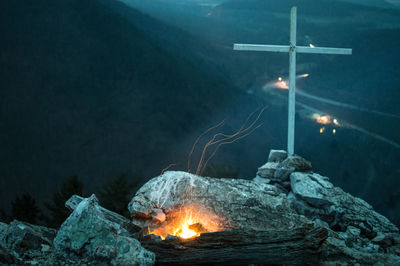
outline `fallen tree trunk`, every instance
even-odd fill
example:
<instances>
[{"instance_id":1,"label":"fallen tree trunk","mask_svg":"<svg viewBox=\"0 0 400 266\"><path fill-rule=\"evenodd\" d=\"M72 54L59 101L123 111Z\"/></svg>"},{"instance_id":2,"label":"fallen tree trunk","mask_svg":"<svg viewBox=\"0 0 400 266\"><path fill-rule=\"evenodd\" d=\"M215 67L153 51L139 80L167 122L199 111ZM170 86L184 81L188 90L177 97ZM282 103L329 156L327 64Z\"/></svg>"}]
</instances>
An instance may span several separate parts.
<instances>
[{"instance_id":1,"label":"fallen tree trunk","mask_svg":"<svg viewBox=\"0 0 400 266\"><path fill-rule=\"evenodd\" d=\"M322 227L314 228L308 226L306 227L295 228L284 230L270 230L258 232L253 231L233 230L201 234L199 237L191 240L185 240L177 238L168 238L163 241L153 235L148 235L141 239L142 246L156 254L156 264L161 265L203 265L222 264L237 265L260 264L297 264L306 265L310 264L314 265L319 263L320 248L324 240L328 237L328 233L327 229Z\"/></svg>"}]
</instances>

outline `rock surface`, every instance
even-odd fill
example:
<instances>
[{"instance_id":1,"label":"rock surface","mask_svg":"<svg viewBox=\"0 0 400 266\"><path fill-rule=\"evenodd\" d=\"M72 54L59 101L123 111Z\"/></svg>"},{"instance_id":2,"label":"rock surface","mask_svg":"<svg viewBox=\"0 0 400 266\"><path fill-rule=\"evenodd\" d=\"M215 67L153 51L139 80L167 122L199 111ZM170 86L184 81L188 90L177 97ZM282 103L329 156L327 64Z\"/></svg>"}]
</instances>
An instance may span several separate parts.
<instances>
[{"instance_id":1,"label":"rock surface","mask_svg":"<svg viewBox=\"0 0 400 266\"><path fill-rule=\"evenodd\" d=\"M190 174L182 172L167 172L163 175L152 179L140 189L129 205L129 209L132 214L140 213L142 218L154 220L154 213L162 211L168 214L169 210L174 209L182 200L187 184L193 185L192 199L210 208L219 216L224 218L224 226L249 230L261 230L265 228L277 228L295 224L311 222L318 226L323 226L328 229L329 236L322 246L321 263L325 265L348 265L361 264L400 265L400 237L398 228L386 218L378 213L366 202L345 192L331 183L328 178L312 172L311 163L297 155L287 157L284 151L271 151L268 162L259 168L256 178L252 181L242 180L215 179L204 177L196 177ZM144 226L143 220L133 218L139 226Z\"/></svg>"},{"instance_id":2,"label":"rock surface","mask_svg":"<svg viewBox=\"0 0 400 266\"><path fill-rule=\"evenodd\" d=\"M118 223L121 221L126 222L127 219L103 208L98 205L96 198L93 194L90 198L80 198L80 203L75 206L75 210L62 225L59 231L14 220L10 225L0 224L0 264L35 265L153 265L155 261L155 255L142 247L140 243L128 229L124 223ZM76 195L73 199L77 199Z\"/></svg>"},{"instance_id":3,"label":"rock surface","mask_svg":"<svg viewBox=\"0 0 400 266\"><path fill-rule=\"evenodd\" d=\"M15 220L5 228L4 227L0 236L0 263L13 263L20 264L21 262L28 263L34 263L43 262L47 260L42 250L44 246L50 247L56 234L56 230ZM32 258L38 258L37 260L33 260Z\"/></svg>"},{"instance_id":4,"label":"rock surface","mask_svg":"<svg viewBox=\"0 0 400 266\"><path fill-rule=\"evenodd\" d=\"M209 218L227 231L214 233L217 237L229 232L242 232L256 235L268 231L272 233L298 231L310 227L325 233L316 251L322 265L400 265L400 236L398 228L386 218L378 213L366 202L345 192L331 183L328 178L312 172L311 163L297 155L287 157L285 151L274 151L270 153L268 162L260 168L254 181L235 179L221 179L196 176L185 172L169 171L158 177L153 178L138 191L128 206L136 226L127 219L100 206L94 194L88 198L73 196L66 204L73 212L61 227L59 231L18 221L8 224L0 223L0 264L33 265L153 265L156 259L154 253L144 249L137 238L166 247L159 236L148 235L150 229L138 231L150 224L161 224L169 219L176 209L184 205L197 204L199 212L202 207L212 214ZM213 243L213 233L206 233L203 238L209 239L209 244L216 259L220 260L220 244ZM198 248L210 252L200 236L199 246L177 245L174 253L181 254L178 249L192 250ZM246 240L248 244L248 251L263 250L257 242L253 248L251 241ZM234 244L225 243L224 252L232 253ZM181 241L180 238L168 236L169 241ZM272 249L279 247L272 238ZM231 238L236 239L237 235L232 233Z\"/></svg>"},{"instance_id":5,"label":"rock surface","mask_svg":"<svg viewBox=\"0 0 400 266\"><path fill-rule=\"evenodd\" d=\"M78 259L83 263L93 263L115 265L153 265L155 261L155 254L146 250L141 246L139 241L130 237L130 233L124 228L117 223L105 219L95 196L93 195L89 198L82 200L69 217L61 226L54 241L54 245L55 251L58 256L63 257L67 260L75 261Z\"/></svg>"},{"instance_id":6,"label":"rock surface","mask_svg":"<svg viewBox=\"0 0 400 266\"><path fill-rule=\"evenodd\" d=\"M323 252L324 260L335 265L349 263L371 264L400 265L400 237L398 228L394 225L385 217L375 212L369 204L363 200L347 193L330 183L328 178L314 173L304 173L296 172L291 174L291 191L289 196L292 200L292 205L300 215L302 214L313 220L320 219L328 224L330 231L330 235L324 245Z\"/></svg>"},{"instance_id":7,"label":"rock surface","mask_svg":"<svg viewBox=\"0 0 400 266\"><path fill-rule=\"evenodd\" d=\"M128 205L129 210L134 217L133 222L141 226L147 225L142 218L147 217L151 219L151 214L162 210L166 215L180 207L183 201L189 206L192 202L205 208L215 214L220 225L224 228L235 228L249 230L262 230L266 228L287 228L295 226L299 226L310 221L295 213L291 206L289 201L285 194L281 194L279 189L274 186L267 184L259 183L247 180L235 179L222 179L196 176L185 172L173 171L168 171L162 175L152 179L142 187ZM187 190L190 186L190 196L187 195Z\"/></svg>"}]
</instances>

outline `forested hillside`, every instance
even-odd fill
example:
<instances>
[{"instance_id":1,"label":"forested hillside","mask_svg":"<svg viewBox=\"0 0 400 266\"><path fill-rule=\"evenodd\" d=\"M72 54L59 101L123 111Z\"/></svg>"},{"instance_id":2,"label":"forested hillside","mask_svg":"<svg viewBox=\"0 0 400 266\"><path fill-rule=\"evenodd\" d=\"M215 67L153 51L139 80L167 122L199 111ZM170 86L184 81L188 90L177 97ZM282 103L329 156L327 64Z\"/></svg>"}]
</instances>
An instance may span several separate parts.
<instances>
[{"instance_id":1,"label":"forested hillside","mask_svg":"<svg viewBox=\"0 0 400 266\"><path fill-rule=\"evenodd\" d=\"M87 189L92 190L106 179L123 172L134 174L139 177L155 174L171 162L165 156L170 147L174 147L184 135L192 134L199 126L209 126L209 115L223 107L234 89L211 71L188 56L190 46L183 52L165 49L164 45L156 41L110 8L114 1L102 0L79 1L75 0L29 0L22 3L9 0L0 2L0 23L2 40L0 44L0 107L0 138L1 144L0 161L0 200L4 208L17 193L29 192L39 199L49 197L63 178L76 174L87 183ZM144 16L138 12L134 12L135 17Z\"/></svg>"}]
</instances>

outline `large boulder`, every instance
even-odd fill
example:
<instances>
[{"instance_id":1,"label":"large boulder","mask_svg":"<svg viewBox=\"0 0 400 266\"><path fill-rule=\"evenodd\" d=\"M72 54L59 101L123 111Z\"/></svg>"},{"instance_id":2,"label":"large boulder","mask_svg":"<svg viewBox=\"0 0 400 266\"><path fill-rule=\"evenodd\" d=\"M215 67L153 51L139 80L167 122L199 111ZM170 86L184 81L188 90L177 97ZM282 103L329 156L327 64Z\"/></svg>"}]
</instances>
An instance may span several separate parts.
<instances>
[{"instance_id":1,"label":"large boulder","mask_svg":"<svg viewBox=\"0 0 400 266\"><path fill-rule=\"evenodd\" d=\"M78 204L73 212L61 226L54 241L55 252L58 258L57 261L63 260L72 263L78 262L83 264L88 262L92 265L153 265L155 261L155 255L142 247L140 243L136 239L132 238L130 232L116 222L106 219L99 205L96 197L93 194L91 197L84 199Z\"/></svg>"},{"instance_id":2,"label":"large boulder","mask_svg":"<svg viewBox=\"0 0 400 266\"><path fill-rule=\"evenodd\" d=\"M292 205L300 215L302 214L314 221L319 221L329 229L329 236L322 247L323 252L321 256L324 265L374 264L385 265L400 265L400 237L398 228L394 225L385 217L374 211L371 205L359 198L353 196L332 184L328 178L315 173L306 173L296 172L291 174L290 178L291 182L291 191L288 196L292 201Z\"/></svg>"},{"instance_id":3,"label":"large boulder","mask_svg":"<svg viewBox=\"0 0 400 266\"><path fill-rule=\"evenodd\" d=\"M293 205L298 212L312 218L318 218L325 221L333 228L339 231L346 231L348 226L352 226L361 230L361 235L371 239L375 238L380 233L385 233L389 234L398 232L398 228L394 225L385 217L374 211L371 205L359 198L353 196L330 183L328 178L314 173L304 173L296 172L291 175L291 190L294 195Z\"/></svg>"},{"instance_id":4,"label":"large boulder","mask_svg":"<svg viewBox=\"0 0 400 266\"><path fill-rule=\"evenodd\" d=\"M285 194L280 193L279 189L272 185L240 179L222 179L196 176L187 172L173 171L167 171L163 175L154 178L141 187L129 204L128 207L133 217L133 222L143 227L147 225L150 220L154 221L161 217L160 212L166 215L181 207L183 202L187 205L195 204L200 207L215 215L213 219L216 222L223 228L236 228L250 230L262 230L266 228L290 228L310 222L304 217L299 215L291 208L290 203Z\"/></svg>"}]
</instances>

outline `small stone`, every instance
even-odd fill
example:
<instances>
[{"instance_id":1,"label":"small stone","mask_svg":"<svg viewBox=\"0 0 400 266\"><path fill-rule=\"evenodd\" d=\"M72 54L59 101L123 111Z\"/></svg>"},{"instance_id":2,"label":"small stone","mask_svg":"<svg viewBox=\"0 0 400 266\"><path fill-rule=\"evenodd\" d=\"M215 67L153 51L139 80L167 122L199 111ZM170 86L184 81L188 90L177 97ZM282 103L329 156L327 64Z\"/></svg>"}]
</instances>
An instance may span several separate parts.
<instances>
[{"instance_id":1,"label":"small stone","mask_svg":"<svg viewBox=\"0 0 400 266\"><path fill-rule=\"evenodd\" d=\"M270 162L268 162L259 168L258 169L257 175L258 175L264 178L273 178L278 165L278 163Z\"/></svg>"},{"instance_id":2,"label":"small stone","mask_svg":"<svg viewBox=\"0 0 400 266\"><path fill-rule=\"evenodd\" d=\"M310 162L303 158L297 155L292 155L294 156L290 156L283 161L279 166L282 167L290 168L291 167L295 168L296 171L303 172L311 171L312 169L312 167L311 162Z\"/></svg>"},{"instance_id":3,"label":"small stone","mask_svg":"<svg viewBox=\"0 0 400 266\"><path fill-rule=\"evenodd\" d=\"M353 226L348 226L346 231L347 233L357 237L359 236L361 231L360 229Z\"/></svg>"},{"instance_id":4,"label":"small stone","mask_svg":"<svg viewBox=\"0 0 400 266\"><path fill-rule=\"evenodd\" d=\"M167 241L180 241L180 238L177 236L168 234L165 239Z\"/></svg>"},{"instance_id":5,"label":"small stone","mask_svg":"<svg viewBox=\"0 0 400 266\"><path fill-rule=\"evenodd\" d=\"M278 167L274 173L274 179L284 181L289 179L291 172L292 174L295 170L295 168L293 167Z\"/></svg>"},{"instance_id":6,"label":"small stone","mask_svg":"<svg viewBox=\"0 0 400 266\"><path fill-rule=\"evenodd\" d=\"M49 252L50 250L50 246L48 245L42 244L41 247L41 252Z\"/></svg>"},{"instance_id":7,"label":"small stone","mask_svg":"<svg viewBox=\"0 0 400 266\"><path fill-rule=\"evenodd\" d=\"M269 162L274 162L279 163L286 159L287 157L287 152L283 150L271 150L269 154L268 161Z\"/></svg>"},{"instance_id":8,"label":"small stone","mask_svg":"<svg viewBox=\"0 0 400 266\"><path fill-rule=\"evenodd\" d=\"M164 212L162 212L164 211L160 209L156 209L154 210L150 213L150 215L151 217L156 220L160 222L164 222L166 220L166 216Z\"/></svg>"},{"instance_id":9,"label":"small stone","mask_svg":"<svg viewBox=\"0 0 400 266\"><path fill-rule=\"evenodd\" d=\"M327 228L329 228L329 224L328 223L324 221L319 219L315 219L315 221L314 219L315 225L320 226Z\"/></svg>"},{"instance_id":10,"label":"small stone","mask_svg":"<svg viewBox=\"0 0 400 266\"><path fill-rule=\"evenodd\" d=\"M267 178L260 177L258 174L253 180L255 182L267 184L269 184L271 180Z\"/></svg>"},{"instance_id":11,"label":"small stone","mask_svg":"<svg viewBox=\"0 0 400 266\"><path fill-rule=\"evenodd\" d=\"M379 245L384 248L386 248L392 246L394 244L394 240L391 237L384 234L380 232L379 232L376 237L372 239L372 242Z\"/></svg>"}]
</instances>

